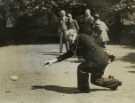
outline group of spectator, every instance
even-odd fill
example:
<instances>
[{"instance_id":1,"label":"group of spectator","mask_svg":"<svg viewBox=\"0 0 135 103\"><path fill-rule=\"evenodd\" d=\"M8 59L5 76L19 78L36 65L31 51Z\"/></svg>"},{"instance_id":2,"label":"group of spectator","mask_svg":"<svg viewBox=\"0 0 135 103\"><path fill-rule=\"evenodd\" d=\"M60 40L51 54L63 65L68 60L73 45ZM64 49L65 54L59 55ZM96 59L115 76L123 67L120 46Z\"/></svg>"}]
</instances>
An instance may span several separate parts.
<instances>
[{"instance_id":1,"label":"group of spectator","mask_svg":"<svg viewBox=\"0 0 135 103\"><path fill-rule=\"evenodd\" d=\"M73 18L71 13L66 14L65 10L61 10L60 12L60 16L59 25L58 31L60 35L60 53L62 53L63 49L63 42L65 42L66 48L67 52L68 51L70 47L70 43L66 40L66 36L71 32L75 35L77 35L79 31L80 28L79 27L78 22L74 19Z\"/></svg>"},{"instance_id":2,"label":"group of spectator","mask_svg":"<svg viewBox=\"0 0 135 103\"><path fill-rule=\"evenodd\" d=\"M63 51L63 42L64 42L66 46L66 47L67 52L70 48L70 42L65 38L69 35L67 34L79 35L83 33L84 34L90 35L90 36L92 35L96 40L98 44L105 48L106 44L109 40L109 38L108 33L109 29L105 22L100 19L100 15L98 14L94 14L93 16L90 9L86 9L84 12L84 14L81 18L79 22L79 23L78 25L78 21L74 19L73 18L71 13L66 13L66 11L65 10L61 10L60 12L59 27L58 32L59 30L60 38L60 51L58 52L62 53Z\"/></svg>"}]
</instances>

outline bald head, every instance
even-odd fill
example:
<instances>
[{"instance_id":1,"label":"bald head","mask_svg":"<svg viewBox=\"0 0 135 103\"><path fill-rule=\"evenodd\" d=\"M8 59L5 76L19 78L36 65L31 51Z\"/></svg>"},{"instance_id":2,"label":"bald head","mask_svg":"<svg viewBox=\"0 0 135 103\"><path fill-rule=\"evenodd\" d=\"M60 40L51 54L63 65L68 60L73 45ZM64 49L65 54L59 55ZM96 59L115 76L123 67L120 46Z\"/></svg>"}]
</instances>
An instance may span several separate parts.
<instances>
[{"instance_id":1,"label":"bald head","mask_svg":"<svg viewBox=\"0 0 135 103\"><path fill-rule=\"evenodd\" d=\"M90 9L86 9L85 11L85 15L88 16L92 15L91 14L91 10Z\"/></svg>"},{"instance_id":2,"label":"bald head","mask_svg":"<svg viewBox=\"0 0 135 103\"><path fill-rule=\"evenodd\" d=\"M60 10L60 16L62 17L66 16L66 11L64 10Z\"/></svg>"}]
</instances>

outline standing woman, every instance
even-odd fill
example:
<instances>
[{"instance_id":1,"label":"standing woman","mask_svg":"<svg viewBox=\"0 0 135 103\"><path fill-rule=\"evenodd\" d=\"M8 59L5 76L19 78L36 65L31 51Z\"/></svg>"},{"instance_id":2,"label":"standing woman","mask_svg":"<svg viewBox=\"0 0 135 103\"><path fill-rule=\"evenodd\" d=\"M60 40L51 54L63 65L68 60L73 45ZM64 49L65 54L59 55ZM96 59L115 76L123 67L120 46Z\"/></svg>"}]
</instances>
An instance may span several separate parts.
<instances>
[{"instance_id":1,"label":"standing woman","mask_svg":"<svg viewBox=\"0 0 135 103\"><path fill-rule=\"evenodd\" d=\"M102 42L102 46L105 47L106 47L107 44L110 40L108 34L109 29L105 22L101 20L99 14L96 14L95 17L95 28L98 28L96 30L98 31L96 31Z\"/></svg>"},{"instance_id":2,"label":"standing woman","mask_svg":"<svg viewBox=\"0 0 135 103\"><path fill-rule=\"evenodd\" d=\"M100 45L104 48L105 48L105 50L109 56L110 60L110 61L114 61L115 57L108 49L107 46L107 44L110 40L108 34L109 29L105 22L101 20L99 14L95 14L95 24L96 32L97 36L101 41Z\"/></svg>"}]
</instances>

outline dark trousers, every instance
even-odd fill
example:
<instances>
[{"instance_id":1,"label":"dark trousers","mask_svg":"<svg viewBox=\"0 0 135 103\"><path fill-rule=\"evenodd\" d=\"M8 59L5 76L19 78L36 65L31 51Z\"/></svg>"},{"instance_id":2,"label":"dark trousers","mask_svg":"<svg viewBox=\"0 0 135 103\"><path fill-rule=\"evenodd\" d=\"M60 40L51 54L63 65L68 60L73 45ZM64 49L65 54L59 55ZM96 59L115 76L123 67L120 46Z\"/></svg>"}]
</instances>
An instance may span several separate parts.
<instances>
[{"instance_id":1,"label":"dark trousers","mask_svg":"<svg viewBox=\"0 0 135 103\"><path fill-rule=\"evenodd\" d=\"M89 73L91 73L91 81L93 84L100 85L99 83L96 83L96 81L101 78L102 78L102 77L104 73L105 67L106 69L107 64L101 65L95 64L97 63L88 62L84 62L86 63L81 63L78 67L77 74L78 88L80 90L88 90L89 88Z\"/></svg>"},{"instance_id":2,"label":"dark trousers","mask_svg":"<svg viewBox=\"0 0 135 103\"><path fill-rule=\"evenodd\" d=\"M59 48L60 46L60 51L58 52L62 53L63 51L63 45L65 42L66 51L68 51L70 49L69 44L69 42L65 39L65 35L62 31L60 34L60 43Z\"/></svg>"},{"instance_id":3,"label":"dark trousers","mask_svg":"<svg viewBox=\"0 0 135 103\"><path fill-rule=\"evenodd\" d=\"M102 77L104 73L105 67L106 69L107 64L98 65L98 64L90 62L91 63L86 62L88 63L84 62L86 63L81 63L78 67L77 75L78 83L78 89L81 91L88 91L89 89L89 73L91 73L91 83L96 84L94 85L105 87L113 90L118 89L116 88L122 84L122 82L114 78L104 78Z\"/></svg>"}]
</instances>

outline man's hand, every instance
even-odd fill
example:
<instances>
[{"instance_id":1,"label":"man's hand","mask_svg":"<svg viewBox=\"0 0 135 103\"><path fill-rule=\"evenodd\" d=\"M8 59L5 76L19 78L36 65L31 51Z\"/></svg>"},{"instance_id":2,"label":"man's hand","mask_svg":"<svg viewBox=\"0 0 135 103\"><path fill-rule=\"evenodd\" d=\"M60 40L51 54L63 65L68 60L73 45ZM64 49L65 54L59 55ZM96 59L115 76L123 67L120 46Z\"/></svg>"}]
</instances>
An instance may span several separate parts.
<instances>
[{"instance_id":1,"label":"man's hand","mask_svg":"<svg viewBox=\"0 0 135 103\"><path fill-rule=\"evenodd\" d=\"M57 57L56 59L50 60L44 63L44 65L50 65L58 61Z\"/></svg>"}]
</instances>

